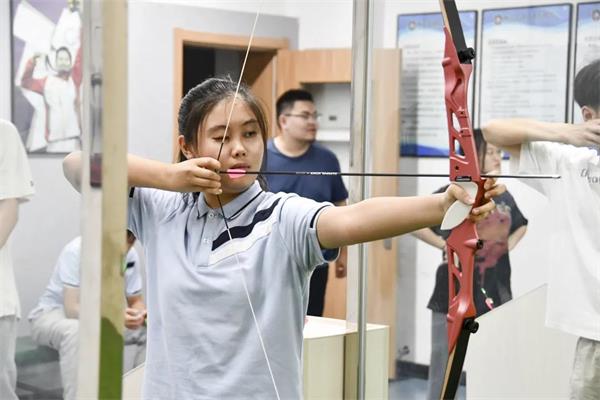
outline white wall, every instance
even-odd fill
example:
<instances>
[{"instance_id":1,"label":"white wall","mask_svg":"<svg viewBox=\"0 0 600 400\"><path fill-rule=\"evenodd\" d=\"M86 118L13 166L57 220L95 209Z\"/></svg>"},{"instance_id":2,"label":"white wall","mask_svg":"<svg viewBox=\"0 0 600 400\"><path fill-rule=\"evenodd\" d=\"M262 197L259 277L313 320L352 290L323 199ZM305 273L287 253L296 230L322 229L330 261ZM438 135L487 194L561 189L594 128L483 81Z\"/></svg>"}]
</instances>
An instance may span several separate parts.
<instances>
[{"instance_id":1,"label":"white wall","mask_svg":"<svg viewBox=\"0 0 600 400\"><path fill-rule=\"evenodd\" d=\"M145 0L149 2L158 3L180 4L233 11L242 11L252 13L260 12L259 25L263 24L262 15L277 15L297 18L299 27L297 49L320 48L351 48L352 22L352 0L264 0L260 1L254 0Z\"/></svg>"}]
</instances>

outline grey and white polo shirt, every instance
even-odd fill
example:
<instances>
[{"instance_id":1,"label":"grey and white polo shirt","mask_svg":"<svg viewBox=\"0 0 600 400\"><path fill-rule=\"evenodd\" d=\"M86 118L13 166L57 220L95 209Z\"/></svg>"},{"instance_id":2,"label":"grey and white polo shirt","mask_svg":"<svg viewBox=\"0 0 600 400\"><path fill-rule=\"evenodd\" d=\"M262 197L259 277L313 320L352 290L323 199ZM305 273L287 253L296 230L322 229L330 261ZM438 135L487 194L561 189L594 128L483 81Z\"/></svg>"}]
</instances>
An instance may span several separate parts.
<instances>
[{"instance_id":1,"label":"grey and white polo shirt","mask_svg":"<svg viewBox=\"0 0 600 400\"><path fill-rule=\"evenodd\" d=\"M315 227L320 212L331 204L319 203L292 194L263 192L257 182L223 208L234 240L229 239L221 211L207 207L202 194L194 203L192 196L137 187L129 198L129 228L143 244L147 258L147 280L148 332L146 367L143 389L144 398L177 399L259 399L274 398L275 394L245 293L243 283L245 278L281 399L300 399L302 395L302 342L303 322L307 304L309 279L314 267L324 262Z\"/></svg>"}]
</instances>

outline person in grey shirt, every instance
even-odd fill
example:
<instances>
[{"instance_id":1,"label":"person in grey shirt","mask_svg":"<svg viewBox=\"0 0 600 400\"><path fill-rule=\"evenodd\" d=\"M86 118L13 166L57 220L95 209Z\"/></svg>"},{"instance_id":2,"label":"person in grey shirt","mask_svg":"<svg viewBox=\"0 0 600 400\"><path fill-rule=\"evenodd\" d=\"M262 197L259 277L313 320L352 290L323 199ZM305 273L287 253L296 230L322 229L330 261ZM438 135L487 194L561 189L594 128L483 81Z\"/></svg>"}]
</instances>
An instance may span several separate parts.
<instances>
[{"instance_id":1,"label":"person in grey shirt","mask_svg":"<svg viewBox=\"0 0 600 400\"><path fill-rule=\"evenodd\" d=\"M306 312L309 280L315 267L336 257L335 250L329 260L324 259L322 250L394 236L427 226L439 224L445 212L455 200L470 203L467 193L453 184L445 193L411 198L375 198L344 207L333 207L331 203L321 203L292 194L264 192L256 175L243 172L259 170L264 163L269 125L260 103L243 84L236 97L236 83L228 79L211 78L190 90L182 101L179 114L180 163L169 164L128 155L128 180L133 188L130 192L128 226L141 241L146 251L149 317L146 367L142 392L145 399L302 399L302 352L304 316ZM72 153L64 159L65 176L75 187L79 187L80 153ZM495 206L489 202L471 211L474 219L486 216ZM495 196L505 189L491 180L486 183L486 196ZM232 176L214 171L237 170Z\"/></svg>"},{"instance_id":2,"label":"person in grey shirt","mask_svg":"<svg viewBox=\"0 0 600 400\"><path fill-rule=\"evenodd\" d=\"M75 399L77 386L78 346L79 335L81 252L81 237L77 237L64 246L59 256L49 283L35 308L30 313L28 317L31 324L32 339L39 344L51 347L59 352L62 385L65 399ZM146 308L142 298L142 282L138 252L133 248L136 238L131 232L127 232L127 240L128 250L125 261L124 269L125 293L124 299L127 303L124 320L126 329L124 333L125 344L136 346L126 346L124 368L124 372L143 362L145 354L145 342L146 338L144 322L146 313Z\"/></svg>"}]
</instances>

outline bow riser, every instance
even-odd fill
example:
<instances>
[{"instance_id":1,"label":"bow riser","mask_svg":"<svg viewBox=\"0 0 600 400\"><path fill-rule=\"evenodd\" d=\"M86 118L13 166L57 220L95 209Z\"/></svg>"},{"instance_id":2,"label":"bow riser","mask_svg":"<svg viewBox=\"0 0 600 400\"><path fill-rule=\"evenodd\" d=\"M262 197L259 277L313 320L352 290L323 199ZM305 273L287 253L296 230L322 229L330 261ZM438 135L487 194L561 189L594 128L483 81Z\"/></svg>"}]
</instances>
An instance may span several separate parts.
<instances>
[{"instance_id":1,"label":"bow riser","mask_svg":"<svg viewBox=\"0 0 600 400\"><path fill-rule=\"evenodd\" d=\"M466 108L468 92L468 83L472 70L472 64L461 64L449 30L444 28L446 37L444 58L442 63L445 77L445 98L449 131L450 180L454 182L472 182L477 185L477 196L474 204L480 204L483 196L483 181L480 176L477 153L474 141L468 112ZM453 352L463 325L464 319L476 316L472 290L474 255L480 244L475 225L472 221L465 220L452 231L447 241L448 254L449 282L448 335L449 352ZM460 287L456 287L456 282L460 282ZM464 154L459 154L459 147Z\"/></svg>"},{"instance_id":2,"label":"bow riser","mask_svg":"<svg viewBox=\"0 0 600 400\"><path fill-rule=\"evenodd\" d=\"M476 183L481 180L478 158L473 137L469 114L467 108L468 84L472 71L472 64L461 64L458 58L456 49L448 29L444 27L444 32L446 36L444 58L442 62L445 80L445 99L447 114L447 121L450 133L449 142L450 174L450 180L459 182L464 181L472 181ZM464 154L458 154L459 146ZM456 120L458 127L454 124Z\"/></svg>"},{"instance_id":3,"label":"bow riser","mask_svg":"<svg viewBox=\"0 0 600 400\"><path fill-rule=\"evenodd\" d=\"M447 240L449 299L447 319L449 359L442 394L442 399L453 399L459 383L470 334L477 330L476 311L473 299L473 278L475 253L482 245L477 233L475 223L467 219L453 229ZM483 202L484 182L480 175L479 162L469 115L467 108L468 100L468 84L473 68L468 58L461 61L458 57L465 58L458 53L449 29L445 26L444 31L446 40L443 63L445 84L445 99L449 137L450 180L471 191L475 207Z\"/></svg>"}]
</instances>

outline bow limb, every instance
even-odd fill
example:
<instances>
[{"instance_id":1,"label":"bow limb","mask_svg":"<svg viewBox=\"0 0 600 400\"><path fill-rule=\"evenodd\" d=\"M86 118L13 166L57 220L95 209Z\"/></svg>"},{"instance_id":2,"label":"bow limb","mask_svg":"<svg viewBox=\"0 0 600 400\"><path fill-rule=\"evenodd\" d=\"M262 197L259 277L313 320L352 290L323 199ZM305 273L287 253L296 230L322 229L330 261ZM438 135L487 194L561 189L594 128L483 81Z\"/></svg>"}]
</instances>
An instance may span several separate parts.
<instances>
[{"instance_id":1,"label":"bow limb","mask_svg":"<svg viewBox=\"0 0 600 400\"><path fill-rule=\"evenodd\" d=\"M247 283L241 263L236 252L234 255L238 269L239 275L242 283L249 308L257 334L268 371L276 398L280 400L280 397L277 385L272 369L270 361L263 338L262 332L259 324L251 298ZM249 55L256 27L260 13L260 8L262 1L259 4L249 38L248 44L239 76L234 97L231 104L222 140L216 160L219 160L222 153L223 147L228 134L230 124L234 109L238 98L239 90L243 78L247 60ZM228 236L231 243L233 239L220 196L216 195Z\"/></svg>"},{"instance_id":2,"label":"bow limb","mask_svg":"<svg viewBox=\"0 0 600 400\"><path fill-rule=\"evenodd\" d=\"M458 13L454 0L439 0L444 20L445 46L443 63L445 87L445 99L449 137L450 181L466 189L475 200L474 207L482 204L484 191L483 187L484 181L481 176L471 123L468 111L468 83L472 70L471 61L474 57L474 51L466 46ZM449 298L447 319L448 339L448 360L441 395L442 399L454 399L459 382L470 335L477 332L476 311L473 299L473 274L475 253L483 244L478 238L475 223L467 219L472 207L455 203L449 210L442 225L442 229L453 229L447 240Z\"/></svg>"}]
</instances>

